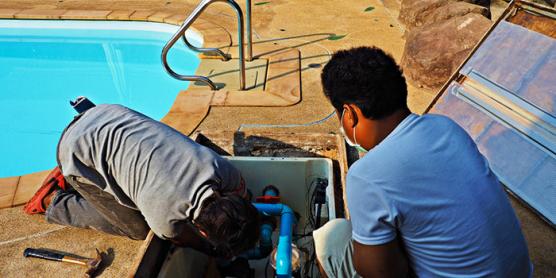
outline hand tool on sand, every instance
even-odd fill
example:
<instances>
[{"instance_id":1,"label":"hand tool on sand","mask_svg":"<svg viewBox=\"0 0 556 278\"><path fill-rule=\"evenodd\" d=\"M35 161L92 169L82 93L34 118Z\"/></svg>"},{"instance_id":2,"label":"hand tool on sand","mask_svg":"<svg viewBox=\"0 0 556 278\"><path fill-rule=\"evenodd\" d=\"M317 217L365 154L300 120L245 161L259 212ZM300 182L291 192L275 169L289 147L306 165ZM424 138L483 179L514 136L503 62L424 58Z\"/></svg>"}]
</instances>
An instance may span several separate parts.
<instances>
[{"instance_id":1,"label":"hand tool on sand","mask_svg":"<svg viewBox=\"0 0 556 278\"><path fill-rule=\"evenodd\" d=\"M84 273L86 277L93 277L99 266L102 260L102 256L98 249L95 250L97 254L96 258L86 258L68 255L49 250L40 249L26 248L23 255L26 257L32 257L44 259L49 260L58 261L76 264L86 266L88 270Z\"/></svg>"}]
</instances>

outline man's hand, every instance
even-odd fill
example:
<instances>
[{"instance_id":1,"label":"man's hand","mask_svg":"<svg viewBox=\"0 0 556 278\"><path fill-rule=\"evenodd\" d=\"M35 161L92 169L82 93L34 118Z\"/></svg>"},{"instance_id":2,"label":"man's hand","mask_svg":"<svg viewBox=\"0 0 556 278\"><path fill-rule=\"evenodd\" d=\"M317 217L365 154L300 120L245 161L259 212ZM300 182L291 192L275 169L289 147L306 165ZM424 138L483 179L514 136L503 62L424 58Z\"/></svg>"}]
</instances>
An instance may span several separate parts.
<instances>
[{"instance_id":1,"label":"man's hand","mask_svg":"<svg viewBox=\"0 0 556 278\"><path fill-rule=\"evenodd\" d=\"M353 240L353 259L355 268L358 274L366 278L379 277L390 278L407 277L408 269L408 263L406 258L397 239L396 239L388 243L380 245L365 245Z\"/></svg>"}]
</instances>

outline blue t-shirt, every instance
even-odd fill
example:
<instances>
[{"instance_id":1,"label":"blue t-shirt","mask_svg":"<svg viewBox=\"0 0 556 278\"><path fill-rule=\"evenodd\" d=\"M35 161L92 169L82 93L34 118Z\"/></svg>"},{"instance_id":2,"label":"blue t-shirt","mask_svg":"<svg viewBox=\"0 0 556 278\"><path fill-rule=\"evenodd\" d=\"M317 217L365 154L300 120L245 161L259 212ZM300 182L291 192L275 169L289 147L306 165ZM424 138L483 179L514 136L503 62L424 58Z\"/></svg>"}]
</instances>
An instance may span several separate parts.
<instances>
[{"instance_id":1,"label":"blue t-shirt","mask_svg":"<svg viewBox=\"0 0 556 278\"><path fill-rule=\"evenodd\" d=\"M347 178L347 202L353 227L353 240L365 245L380 245L394 240L399 234L407 251L411 267L419 277L530 277L532 270L527 248L519 223L502 186L490 169L487 160L481 155L473 141L463 129L447 117L436 115L419 116L412 114L405 119L381 142L350 168Z\"/></svg>"}]
</instances>

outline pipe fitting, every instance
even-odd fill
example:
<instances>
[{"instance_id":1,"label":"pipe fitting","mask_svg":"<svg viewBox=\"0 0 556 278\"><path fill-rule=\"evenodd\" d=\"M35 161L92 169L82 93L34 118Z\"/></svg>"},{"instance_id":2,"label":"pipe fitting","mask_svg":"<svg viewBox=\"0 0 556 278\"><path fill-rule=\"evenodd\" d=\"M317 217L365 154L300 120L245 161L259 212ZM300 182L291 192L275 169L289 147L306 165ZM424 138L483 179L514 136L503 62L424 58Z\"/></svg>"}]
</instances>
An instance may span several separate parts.
<instances>
[{"instance_id":1,"label":"pipe fitting","mask_svg":"<svg viewBox=\"0 0 556 278\"><path fill-rule=\"evenodd\" d=\"M292 232L293 226L296 220L293 210L286 205L280 203L276 204L254 203L253 205L261 212L268 215L279 216L281 217L280 224L279 235L276 258L276 275L279 277L291 277L292 269Z\"/></svg>"}]
</instances>

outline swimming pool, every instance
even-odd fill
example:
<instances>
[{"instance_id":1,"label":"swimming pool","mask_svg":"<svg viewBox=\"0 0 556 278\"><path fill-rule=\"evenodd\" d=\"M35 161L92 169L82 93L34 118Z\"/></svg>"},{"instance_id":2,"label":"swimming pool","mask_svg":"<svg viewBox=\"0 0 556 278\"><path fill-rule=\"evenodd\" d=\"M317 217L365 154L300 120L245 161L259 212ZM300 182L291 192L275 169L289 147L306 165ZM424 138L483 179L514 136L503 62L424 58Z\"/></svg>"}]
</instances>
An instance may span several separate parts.
<instances>
[{"instance_id":1,"label":"swimming pool","mask_svg":"<svg viewBox=\"0 0 556 278\"><path fill-rule=\"evenodd\" d=\"M177 26L158 23L133 22L88 21L9 20L0 20L0 177L16 176L49 169L56 165L55 152L57 143L62 131L75 114L68 101L84 95L96 103L120 103L158 120L168 112L177 94L188 86L187 82L175 80L164 71L160 58L162 48L176 30ZM197 55L182 44L177 44L168 55L169 64L180 73L193 74L200 63ZM193 33L187 33L194 45L201 43L201 37Z\"/></svg>"}]
</instances>

